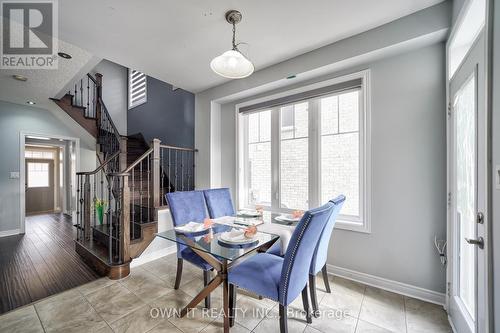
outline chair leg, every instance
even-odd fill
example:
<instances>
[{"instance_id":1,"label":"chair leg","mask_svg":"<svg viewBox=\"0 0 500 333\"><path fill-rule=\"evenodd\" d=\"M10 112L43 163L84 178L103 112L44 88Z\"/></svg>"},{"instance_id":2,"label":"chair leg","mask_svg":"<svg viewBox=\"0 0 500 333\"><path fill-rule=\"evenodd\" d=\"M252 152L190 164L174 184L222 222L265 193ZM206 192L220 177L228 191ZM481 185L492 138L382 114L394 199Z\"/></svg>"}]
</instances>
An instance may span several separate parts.
<instances>
[{"instance_id":1,"label":"chair leg","mask_svg":"<svg viewBox=\"0 0 500 333\"><path fill-rule=\"evenodd\" d=\"M175 282L174 289L179 289L181 281L182 272L183 266L183 260L182 258L178 258L177 263L177 267L176 278Z\"/></svg>"},{"instance_id":2,"label":"chair leg","mask_svg":"<svg viewBox=\"0 0 500 333\"><path fill-rule=\"evenodd\" d=\"M308 286L306 285L302 291L302 301L304 310L306 314L306 320L308 324L311 324L312 322L311 311L310 313L308 294Z\"/></svg>"},{"instance_id":3,"label":"chair leg","mask_svg":"<svg viewBox=\"0 0 500 333\"><path fill-rule=\"evenodd\" d=\"M236 292L236 288L233 284L229 284L229 317L230 327L234 327L235 318L236 298L237 297Z\"/></svg>"},{"instance_id":4,"label":"chair leg","mask_svg":"<svg viewBox=\"0 0 500 333\"><path fill-rule=\"evenodd\" d=\"M325 265L322 269L322 274L325 285L326 291L327 293L331 293L330 284L329 285L328 274L326 264Z\"/></svg>"},{"instance_id":5,"label":"chair leg","mask_svg":"<svg viewBox=\"0 0 500 333\"><path fill-rule=\"evenodd\" d=\"M206 287L209 284L210 280L210 271L204 270L203 273L204 286ZM205 308L208 309L211 307L211 302L210 295L208 295L205 299Z\"/></svg>"},{"instance_id":6,"label":"chair leg","mask_svg":"<svg viewBox=\"0 0 500 333\"><path fill-rule=\"evenodd\" d=\"M287 316L287 307L280 304L279 303L279 308L280 326L280 333L288 333Z\"/></svg>"},{"instance_id":7,"label":"chair leg","mask_svg":"<svg viewBox=\"0 0 500 333\"><path fill-rule=\"evenodd\" d=\"M311 274L309 276L309 285L311 296L312 310L312 315L317 318L319 315L319 308L317 299L316 286L316 276Z\"/></svg>"}]
</instances>

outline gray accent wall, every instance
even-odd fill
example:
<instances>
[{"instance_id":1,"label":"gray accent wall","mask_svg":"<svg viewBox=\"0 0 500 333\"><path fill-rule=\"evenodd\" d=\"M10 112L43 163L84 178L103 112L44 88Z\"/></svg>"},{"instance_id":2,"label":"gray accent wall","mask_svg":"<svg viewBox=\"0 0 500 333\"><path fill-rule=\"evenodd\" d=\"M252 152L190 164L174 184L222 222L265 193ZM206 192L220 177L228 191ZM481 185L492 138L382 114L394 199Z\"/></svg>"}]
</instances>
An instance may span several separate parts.
<instances>
[{"instance_id":1,"label":"gray accent wall","mask_svg":"<svg viewBox=\"0 0 500 333\"><path fill-rule=\"evenodd\" d=\"M107 60L103 60L93 69L92 74L99 73L103 74L102 81L103 87L102 91L104 103L116 127L121 135L127 135L127 102L128 80L128 68Z\"/></svg>"},{"instance_id":2,"label":"gray accent wall","mask_svg":"<svg viewBox=\"0 0 500 333\"><path fill-rule=\"evenodd\" d=\"M20 172L20 133L25 132L42 135L53 135L80 138L80 167L79 171L87 171L94 170L96 166L95 140L93 146L88 134L82 133L82 129L69 116L60 118L56 117L53 112L45 109L0 101L0 149L3 157L0 166L0 232L20 229L20 179L9 179L10 172ZM63 110L58 110L59 113L64 114ZM59 107L54 104L55 108Z\"/></svg>"},{"instance_id":3,"label":"gray accent wall","mask_svg":"<svg viewBox=\"0 0 500 333\"><path fill-rule=\"evenodd\" d=\"M172 85L154 78L148 76L147 81L147 102L128 111L128 135L142 133L148 142L155 138L159 138L163 144L185 147L194 148L194 134L195 118L194 102L195 98L193 93L181 89L173 90Z\"/></svg>"},{"instance_id":4,"label":"gray accent wall","mask_svg":"<svg viewBox=\"0 0 500 333\"><path fill-rule=\"evenodd\" d=\"M303 85L326 80L342 75L366 69L371 70L372 164L372 210L371 219L372 233L368 234L337 229L334 233L329 251L329 264L442 293L445 291L446 269L441 266L439 257L433 246L434 235L441 239L446 239L446 130L445 107L446 101L445 86L445 44L439 43L434 45L379 61L363 64L341 72L309 81ZM262 95L221 105L220 123L221 131L220 146L222 159L220 172L221 186L231 188L233 195L236 191L236 158L235 104L265 96ZM293 86L286 89L274 90L269 95L297 87Z\"/></svg>"}]
</instances>

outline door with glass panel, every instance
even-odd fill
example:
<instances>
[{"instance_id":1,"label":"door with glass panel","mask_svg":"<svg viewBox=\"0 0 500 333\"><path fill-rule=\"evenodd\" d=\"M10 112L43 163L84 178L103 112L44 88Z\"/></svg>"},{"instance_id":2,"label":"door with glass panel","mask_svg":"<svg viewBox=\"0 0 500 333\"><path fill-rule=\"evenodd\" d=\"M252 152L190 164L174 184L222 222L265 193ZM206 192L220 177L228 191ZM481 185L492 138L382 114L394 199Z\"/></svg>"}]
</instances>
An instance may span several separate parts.
<instances>
[{"instance_id":1,"label":"door with glass panel","mask_svg":"<svg viewBox=\"0 0 500 333\"><path fill-rule=\"evenodd\" d=\"M26 203L26 214L31 214L51 212L54 211L55 205L55 194L54 171L54 160L44 159L25 159L26 180L25 189L26 193L25 197Z\"/></svg>"},{"instance_id":2,"label":"door with glass panel","mask_svg":"<svg viewBox=\"0 0 500 333\"><path fill-rule=\"evenodd\" d=\"M487 280L487 269L485 247L487 238L485 225L487 221L487 119L485 99L484 34L481 32L457 68L451 67L449 89L449 124L450 204L449 252L450 262L448 294L450 318L458 332L486 332L487 298L486 292Z\"/></svg>"}]
</instances>

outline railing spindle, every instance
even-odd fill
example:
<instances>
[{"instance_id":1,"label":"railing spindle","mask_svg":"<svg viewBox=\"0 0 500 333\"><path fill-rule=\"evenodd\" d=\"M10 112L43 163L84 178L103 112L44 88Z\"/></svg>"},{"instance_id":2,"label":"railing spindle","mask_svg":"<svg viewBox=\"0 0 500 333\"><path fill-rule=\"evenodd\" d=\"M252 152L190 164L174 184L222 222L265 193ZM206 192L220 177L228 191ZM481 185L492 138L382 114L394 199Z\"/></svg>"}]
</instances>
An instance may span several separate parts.
<instances>
[{"instance_id":1,"label":"railing spindle","mask_svg":"<svg viewBox=\"0 0 500 333\"><path fill-rule=\"evenodd\" d=\"M86 113L88 117L91 117L90 102L90 79L91 78L87 77L87 106Z\"/></svg>"}]
</instances>

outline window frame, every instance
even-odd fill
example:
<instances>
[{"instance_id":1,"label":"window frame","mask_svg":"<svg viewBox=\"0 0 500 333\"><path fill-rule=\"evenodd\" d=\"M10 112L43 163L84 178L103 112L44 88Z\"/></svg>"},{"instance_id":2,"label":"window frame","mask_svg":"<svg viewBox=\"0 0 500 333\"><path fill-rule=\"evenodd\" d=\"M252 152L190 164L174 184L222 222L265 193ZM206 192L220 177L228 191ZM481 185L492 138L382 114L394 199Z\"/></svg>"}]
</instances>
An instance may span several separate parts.
<instances>
[{"instance_id":1,"label":"window frame","mask_svg":"<svg viewBox=\"0 0 500 333\"><path fill-rule=\"evenodd\" d=\"M371 233L371 116L370 69L361 71L309 85L277 94L237 104L235 108L236 116L237 159L236 172L236 203L238 209L249 208L248 191L248 173L245 167L248 163L248 117L239 113L239 108L319 88L360 78L362 82L359 95L360 100L359 109L359 166L360 170L359 175L360 197L359 218L346 215L340 215L336 223L336 228L352 231L367 233ZM349 90L339 91L309 99L309 125L308 168L309 172L308 181L309 207L318 207L321 203L321 128L320 99L345 93ZM292 209L281 208L281 197L279 192L281 188L280 169L281 119L279 109L291 103L272 107L266 110L271 110L271 206L264 206L265 210L276 212L291 213Z\"/></svg>"}]
</instances>

